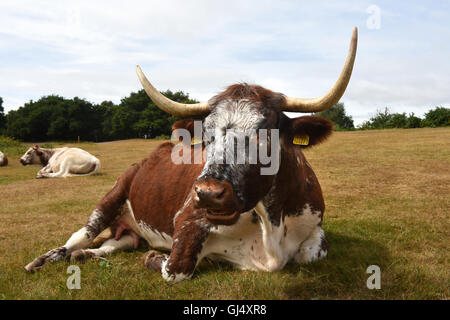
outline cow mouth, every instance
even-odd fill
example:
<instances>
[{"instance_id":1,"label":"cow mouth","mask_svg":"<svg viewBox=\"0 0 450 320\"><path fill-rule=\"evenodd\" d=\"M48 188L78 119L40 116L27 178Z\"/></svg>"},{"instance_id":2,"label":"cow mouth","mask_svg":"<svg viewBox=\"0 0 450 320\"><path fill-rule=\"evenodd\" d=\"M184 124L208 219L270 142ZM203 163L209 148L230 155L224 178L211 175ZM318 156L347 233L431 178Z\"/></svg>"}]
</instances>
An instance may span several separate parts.
<instances>
[{"instance_id":1,"label":"cow mouth","mask_svg":"<svg viewBox=\"0 0 450 320\"><path fill-rule=\"evenodd\" d=\"M206 211L206 218L211 222L214 224L221 225L231 225L235 223L236 223L240 216L240 212L238 211L229 212L219 211L215 211L208 209Z\"/></svg>"}]
</instances>

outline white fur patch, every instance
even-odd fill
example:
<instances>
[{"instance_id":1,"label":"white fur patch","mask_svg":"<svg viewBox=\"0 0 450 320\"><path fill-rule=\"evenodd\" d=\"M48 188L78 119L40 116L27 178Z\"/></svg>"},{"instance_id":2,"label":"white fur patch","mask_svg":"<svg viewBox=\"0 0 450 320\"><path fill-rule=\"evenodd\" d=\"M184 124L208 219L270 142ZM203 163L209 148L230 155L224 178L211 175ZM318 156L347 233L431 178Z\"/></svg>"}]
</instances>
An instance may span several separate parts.
<instances>
[{"instance_id":1,"label":"white fur patch","mask_svg":"<svg viewBox=\"0 0 450 320\"><path fill-rule=\"evenodd\" d=\"M106 241L102 244L100 248L82 250L94 254L95 257L103 257L110 254L114 253L115 251L122 250L132 249L133 247L133 240L132 236L128 235L124 235L118 240L113 239L115 238L111 238Z\"/></svg>"},{"instance_id":2,"label":"white fur patch","mask_svg":"<svg viewBox=\"0 0 450 320\"><path fill-rule=\"evenodd\" d=\"M323 229L320 227L316 227L310 238L303 242L297 255L294 259L299 263L308 263L323 258L327 255L327 251L322 248L321 243L322 245L322 240L325 236Z\"/></svg>"},{"instance_id":3,"label":"white fur patch","mask_svg":"<svg viewBox=\"0 0 450 320\"><path fill-rule=\"evenodd\" d=\"M166 267L168 260L166 260L162 262L161 268L161 272L163 279L167 281L176 283L181 281L190 279L192 276L193 275L188 275L181 273L169 274L166 268Z\"/></svg>"},{"instance_id":4,"label":"white fur patch","mask_svg":"<svg viewBox=\"0 0 450 320\"><path fill-rule=\"evenodd\" d=\"M222 226L212 229L199 259L205 256L214 260L224 260L233 263L240 269L249 270L274 271L282 269L290 259L297 258L302 245L312 246L320 251L321 239L324 235L322 229L317 225L320 221L320 211L313 211L308 203L302 210L302 214L297 216L285 216L277 227L269 221L268 214L261 201L255 208L261 220L255 223L251 211L242 214L237 223L231 226ZM317 257L317 250L312 250L310 256L314 256L314 251ZM327 252L321 252L321 257L325 256ZM321 232L318 237L314 232ZM305 262L304 259L298 262Z\"/></svg>"},{"instance_id":5,"label":"white fur patch","mask_svg":"<svg viewBox=\"0 0 450 320\"><path fill-rule=\"evenodd\" d=\"M64 246L67 250L67 254L69 254L75 250L82 249L87 247L92 244L92 239L90 238L88 233L86 227L83 227L76 232L72 234L72 235L69 239Z\"/></svg>"},{"instance_id":6,"label":"white fur patch","mask_svg":"<svg viewBox=\"0 0 450 320\"><path fill-rule=\"evenodd\" d=\"M126 201L128 210L126 212L121 218L134 232L147 241L152 248L159 249L166 249L170 250L172 248L173 240L171 236L163 232L160 232L154 228L150 226L143 221L139 221L139 224L135 219L134 214L129 200Z\"/></svg>"}]
</instances>

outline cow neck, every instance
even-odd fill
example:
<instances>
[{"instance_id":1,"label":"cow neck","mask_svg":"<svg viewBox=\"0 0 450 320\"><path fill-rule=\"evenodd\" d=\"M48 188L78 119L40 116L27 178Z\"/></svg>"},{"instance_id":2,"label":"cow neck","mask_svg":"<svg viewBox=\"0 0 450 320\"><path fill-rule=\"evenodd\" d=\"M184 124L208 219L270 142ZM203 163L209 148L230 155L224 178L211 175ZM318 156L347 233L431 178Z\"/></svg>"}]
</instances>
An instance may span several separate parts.
<instances>
[{"instance_id":1,"label":"cow neck","mask_svg":"<svg viewBox=\"0 0 450 320\"><path fill-rule=\"evenodd\" d=\"M271 188L262 201L269 215L269 220L275 225L279 227L282 215L295 215L299 213L304 205L305 201L302 196L306 187L306 183L304 179L300 178L305 176L305 164L306 160L302 152L290 146L283 146L281 150L280 159L280 165L279 170L274 180Z\"/></svg>"},{"instance_id":2,"label":"cow neck","mask_svg":"<svg viewBox=\"0 0 450 320\"><path fill-rule=\"evenodd\" d=\"M41 153L41 155L39 155L40 160L42 165L45 166L48 164L49 160L53 155L56 151L53 149L40 148L39 150Z\"/></svg>"}]
</instances>

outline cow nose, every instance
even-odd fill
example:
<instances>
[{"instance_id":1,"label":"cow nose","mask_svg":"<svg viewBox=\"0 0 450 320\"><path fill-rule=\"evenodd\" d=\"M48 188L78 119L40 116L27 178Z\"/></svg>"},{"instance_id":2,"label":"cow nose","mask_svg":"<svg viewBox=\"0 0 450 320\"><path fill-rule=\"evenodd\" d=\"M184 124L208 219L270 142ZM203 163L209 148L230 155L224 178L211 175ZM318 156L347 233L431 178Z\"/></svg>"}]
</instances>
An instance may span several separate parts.
<instances>
[{"instance_id":1,"label":"cow nose","mask_svg":"<svg viewBox=\"0 0 450 320\"><path fill-rule=\"evenodd\" d=\"M22 158L19 160L22 165L25 165L25 162Z\"/></svg>"},{"instance_id":2,"label":"cow nose","mask_svg":"<svg viewBox=\"0 0 450 320\"><path fill-rule=\"evenodd\" d=\"M220 199L223 195L225 190L222 186L208 187L204 189L202 189L196 185L195 190L197 194L197 195L201 201L212 201Z\"/></svg>"},{"instance_id":3,"label":"cow nose","mask_svg":"<svg viewBox=\"0 0 450 320\"><path fill-rule=\"evenodd\" d=\"M227 198L226 193L227 195L227 189L219 182L199 182L194 185L194 202L197 207L207 208L214 209L220 209L224 203Z\"/></svg>"}]
</instances>

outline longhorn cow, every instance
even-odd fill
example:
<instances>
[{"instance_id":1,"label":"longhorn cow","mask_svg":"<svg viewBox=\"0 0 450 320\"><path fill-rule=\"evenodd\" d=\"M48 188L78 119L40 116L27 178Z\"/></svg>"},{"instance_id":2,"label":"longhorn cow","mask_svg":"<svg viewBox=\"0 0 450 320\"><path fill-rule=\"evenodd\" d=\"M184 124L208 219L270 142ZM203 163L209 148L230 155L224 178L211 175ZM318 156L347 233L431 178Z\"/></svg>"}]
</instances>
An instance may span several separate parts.
<instances>
[{"instance_id":1,"label":"longhorn cow","mask_svg":"<svg viewBox=\"0 0 450 320\"><path fill-rule=\"evenodd\" d=\"M215 136L205 138L200 147L183 144L180 151L194 157L200 153L202 160L199 164L173 163L172 156L176 145L170 142L163 143L147 158L127 169L118 179L114 186L98 203L84 226L72 235L64 245L54 249L39 257L25 267L27 271L37 270L46 264L70 257L76 260L104 256L115 251L137 247L139 238L145 239L152 249L143 258L145 266L160 273L165 280L176 282L191 278L197 265L204 257L231 262L240 269L270 271L281 270L290 259L302 264L325 258L327 251L327 242L321 225L325 207L320 185L302 150L324 141L332 132L332 122L314 115L289 119L282 111L316 112L328 109L338 102L345 90L350 79L357 49L357 28L353 32L349 53L340 76L330 91L320 98L291 98L256 85L234 84L205 103L183 104L172 101L155 90L137 65L137 74L147 94L158 107L172 115L202 119L202 130L214 130ZM232 147L233 139L228 139L226 130L233 128L245 132L262 129L280 132L276 147L270 150L279 162L278 170L272 174L261 174L264 163L250 163L246 151L244 164L229 164L216 161L219 152ZM97 249L90 248L95 238L110 226L113 235ZM173 129L184 129L193 133L193 119L184 119L174 124ZM258 137L256 143L269 145L270 136L263 141ZM170 251L163 253L154 249Z\"/></svg>"}]
</instances>

